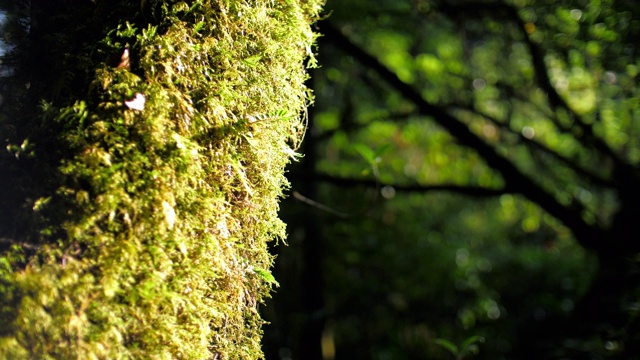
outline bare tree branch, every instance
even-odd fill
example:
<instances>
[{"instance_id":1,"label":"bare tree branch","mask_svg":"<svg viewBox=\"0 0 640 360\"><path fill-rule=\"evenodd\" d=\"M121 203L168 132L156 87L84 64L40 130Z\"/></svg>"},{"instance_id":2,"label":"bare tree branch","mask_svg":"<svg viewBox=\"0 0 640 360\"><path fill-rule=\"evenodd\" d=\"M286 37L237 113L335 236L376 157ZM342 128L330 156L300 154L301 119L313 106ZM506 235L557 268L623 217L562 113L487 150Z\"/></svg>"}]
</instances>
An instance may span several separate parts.
<instances>
[{"instance_id":1,"label":"bare tree branch","mask_svg":"<svg viewBox=\"0 0 640 360\"><path fill-rule=\"evenodd\" d=\"M446 130L463 145L473 149L484 159L489 166L499 172L505 181L505 191L521 194L544 209L571 229L578 240L584 247L594 249L601 246L600 239L602 230L595 225L591 225L584 221L579 213L566 207L556 200L554 196L523 173L506 158L497 153L495 149L470 131L466 125L440 107L428 102L410 85L404 82L377 59L362 49L329 23L325 21L318 24L327 40L347 53L362 64L376 72L386 83L416 105L418 111L421 115L430 117L438 124Z\"/></svg>"},{"instance_id":2,"label":"bare tree branch","mask_svg":"<svg viewBox=\"0 0 640 360\"><path fill-rule=\"evenodd\" d=\"M380 183L373 179L344 178L325 174L316 174L313 178L318 181L329 183L336 186L347 188L361 186L372 188L390 186L396 191L426 193L428 192L443 191L476 197L492 197L510 193L505 189L490 188L484 187L449 184L436 184L432 185L412 184L404 184Z\"/></svg>"},{"instance_id":3,"label":"bare tree branch","mask_svg":"<svg viewBox=\"0 0 640 360\"><path fill-rule=\"evenodd\" d=\"M457 17L464 15L476 17L480 13L506 21L514 22L521 34L528 48L537 82L541 89L546 93L551 108L556 112L560 109L566 112L573 121L576 127L561 124L556 116L550 118L559 130L565 132L570 131L578 141L588 148L594 148L610 158L617 164L621 165L625 162L599 137L593 132L593 127L584 120L582 116L573 110L552 84L544 58L545 54L542 48L532 40L526 24L520 16L516 7L505 3L494 2L467 1L459 4L453 4L444 3L439 10L451 17Z\"/></svg>"},{"instance_id":4,"label":"bare tree branch","mask_svg":"<svg viewBox=\"0 0 640 360\"><path fill-rule=\"evenodd\" d=\"M457 109L474 114L483 118L495 126L510 133L518 138L518 141L536 150L549 156L572 170L578 175L589 180L591 182L600 186L609 187L613 185L611 182L601 175L577 165L575 162L570 159L547 147L541 143L525 137L522 133L514 131L509 126L490 115L471 107L451 106L451 108Z\"/></svg>"}]
</instances>

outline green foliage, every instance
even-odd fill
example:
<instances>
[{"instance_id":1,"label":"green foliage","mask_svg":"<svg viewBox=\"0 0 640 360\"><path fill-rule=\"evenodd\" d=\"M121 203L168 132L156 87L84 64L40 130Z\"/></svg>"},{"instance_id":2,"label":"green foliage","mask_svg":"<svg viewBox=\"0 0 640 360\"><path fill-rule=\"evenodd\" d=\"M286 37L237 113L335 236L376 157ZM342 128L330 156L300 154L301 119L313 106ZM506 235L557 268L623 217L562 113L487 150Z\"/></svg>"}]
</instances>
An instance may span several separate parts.
<instances>
[{"instance_id":1,"label":"green foliage","mask_svg":"<svg viewBox=\"0 0 640 360\"><path fill-rule=\"evenodd\" d=\"M324 250L315 268L301 267L303 279L322 277L327 328L331 328L336 358L451 358L434 339L448 339L451 345L462 344L470 334L486 338L478 358L626 358L639 354L638 280L640 247L634 237L640 201L637 190L640 181L637 42L640 35L640 23L634 16L640 9L633 1L475 1L346 0L327 3L332 14L320 27L325 31L319 61L323 66L314 73L315 106L312 150L300 176L300 191L333 209L368 208L364 216L346 220L319 216L313 227L294 215L289 223L306 225L297 232L305 260L316 247ZM295 320L276 329L295 338ZM284 292L301 286L278 277ZM283 273L295 273L295 254ZM392 150L377 155L375 150L385 145ZM465 197L447 196L441 192L461 192ZM315 248L305 244L312 231ZM371 202L373 188L383 196ZM362 170L374 167L374 176ZM314 315L304 314L317 326Z\"/></svg>"},{"instance_id":2,"label":"green foliage","mask_svg":"<svg viewBox=\"0 0 640 360\"><path fill-rule=\"evenodd\" d=\"M293 158L305 126L301 113L309 102L304 61L314 56L309 52L315 37L310 27L320 8L320 1L276 1L272 2L210 1L171 2L147 0L140 9L121 4L131 12L126 18L104 10L104 6L120 8L108 0L81 6L77 13L63 7L51 10L81 24L103 23L106 27L89 41L81 30L64 28L49 34L63 43L81 42L94 58L86 59L79 54L64 54L69 67L84 60L93 72L66 96L62 93L51 96L45 84L35 84L42 104L35 116L3 120L5 126L20 126L30 131L23 142L9 145L12 158L20 160L27 154L53 174L53 186L36 188L37 199L21 199L30 208L35 243L11 246L0 258L0 358L41 358L124 359L129 358L200 359L260 358L261 319L256 309L277 283L270 271L274 258L267 252L267 242L285 236L285 227L277 215L279 199L287 185L283 168ZM56 129L50 149L42 140L36 144L38 151L48 150L59 155L53 159L29 150L29 135L39 140L38 128ZM107 54L122 58L126 47L132 64L117 68L104 63ZM9 169L22 167L4 159L2 164ZM91 19L83 10L95 5ZM79 69L62 66L66 72ZM19 99L25 105L30 98Z\"/></svg>"},{"instance_id":3,"label":"green foliage","mask_svg":"<svg viewBox=\"0 0 640 360\"><path fill-rule=\"evenodd\" d=\"M407 194L397 191L394 197L370 209L366 217L346 220L324 217L330 224L323 228L323 236L329 239L324 274L328 299L326 309L332 324L336 353L357 358L372 358L388 356L403 359L427 357L431 359L452 359L452 354L437 339L444 339L457 347L458 351L454 357L495 359L512 349L548 337L535 331L547 321L565 318L585 291L593 274L593 261L566 235L556 238L557 222L545 217L534 231L526 227L531 218L538 218L533 205L525 206L507 196L494 200L471 202L463 197L449 194ZM331 204L360 204L367 199L365 192L357 189L341 190L323 187L322 200ZM465 340L478 335L487 341L477 343L478 353L463 352ZM278 295L288 290L282 278Z\"/></svg>"},{"instance_id":4,"label":"green foliage","mask_svg":"<svg viewBox=\"0 0 640 360\"><path fill-rule=\"evenodd\" d=\"M484 342L484 338L477 336L473 336L468 338L464 341L458 346L451 342L445 339L436 339L436 343L446 349L454 356L456 360L461 360L466 358L468 354L473 354L479 351L477 343L480 342Z\"/></svg>"}]
</instances>

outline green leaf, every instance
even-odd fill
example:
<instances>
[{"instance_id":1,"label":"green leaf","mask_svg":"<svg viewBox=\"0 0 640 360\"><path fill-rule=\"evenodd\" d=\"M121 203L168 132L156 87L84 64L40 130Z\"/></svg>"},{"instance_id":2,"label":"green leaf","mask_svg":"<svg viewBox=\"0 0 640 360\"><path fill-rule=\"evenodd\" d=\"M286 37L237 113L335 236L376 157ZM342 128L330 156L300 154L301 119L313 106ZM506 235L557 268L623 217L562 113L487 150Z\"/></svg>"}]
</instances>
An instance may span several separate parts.
<instances>
[{"instance_id":1,"label":"green leaf","mask_svg":"<svg viewBox=\"0 0 640 360\"><path fill-rule=\"evenodd\" d=\"M360 143L353 145L353 147L364 159L366 161L371 165L374 165L376 161L376 153L369 147L364 144Z\"/></svg>"},{"instance_id":2,"label":"green leaf","mask_svg":"<svg viewBox=\"0 0 640 360\"><path fill-rule=\"evenodd\" d=\"M471 346L477 343L482 343L484 342L484 338L480 336L472 336L467 339L461 344L461 348L463 351L470 347Z\"/></svg>"},{"instance_id":3,"label":"green leaf","mask_svg":"<svg viewBox=\"0 0 640 360\"><path fill-rule=\"evenodd\" d=\"M260 55L255 55L250 57L249 57L242 60L242 62L251 67L256 67L262 58L262 56Z\"/></svg>"},{"instance_id":4,"label":"green leaf","mask_svg":"<svg viewBox=\"0 0 640 360\"><path fill-rule=\"evenodd\" d=\"M137 29L128 22L124 25L125 26L119 25L117 31L117 36L121 37L122 38L129 38L134 37L137 30Z\"/></svg>"},{"instance_id":5,"label":"green leaf","mask_svg":"<svg viewBox=\"0 0 640 360\"><path fill-rule=\"evenodd\" d=\"M157 28L156 26L149 25L147 29L143 29L142 32L141 39L148 40L149 40L155 37L156 36Z\"/></svg>"},{"instance_id":6,"label":"green leaf","mask_svg":"<svg viewBox=\"0 0 640 360\"><path fill-rule=\"evenodd\" d=\"M193 30L193 33L194 35L198 33L204 28L205 24L205 22L203 21L199 21L195 26Z\"/></svg>"},{"instance_id":7,"label":"green leaf","mask_svg":"<svg viewBox=\"0 0 640 360\"><path fill-rule=\"evenodd\" d=\"M277 286L275 287L279 287L279 283L278 283L270 272L264 269L258 267L254 267L253 270L261 279L270 284Z\"/></svg>"},{"instance_id":8,"label":"green leaf","mask_svg":"<svg viewBox=\"0 0 640 360\"><path fill-rule=\"evenodd\" d=\"M445 339L436 339L435 342L439 345L448 350L452 355L456 356L459 354L459 350L457 346L450 341Z\"/></svg>"},{"instance_id":9,"label":"green leaf","mask_svg":"<svg viewBox=\"0 0 640 360\"><path fill-rule=\"evenodd\" d=\"M380 146L375 150L375 157L378 158L387 153L392 149L392 145L390 144L384 144Z\"/></svg>"},{"instance_id":10,"label":"green leaf","mask_svg":"<svg viewBox=\"0 0 640 360\"><path fill-rule=\"evenodd\" d=\"M461 359L463 358L468 354L477 354L479 351L479 346L476 344L484 342L484 338L480 336L471 336L462 343L460 347L461 351L457 358Z\"/></svg>"}]
</instances>

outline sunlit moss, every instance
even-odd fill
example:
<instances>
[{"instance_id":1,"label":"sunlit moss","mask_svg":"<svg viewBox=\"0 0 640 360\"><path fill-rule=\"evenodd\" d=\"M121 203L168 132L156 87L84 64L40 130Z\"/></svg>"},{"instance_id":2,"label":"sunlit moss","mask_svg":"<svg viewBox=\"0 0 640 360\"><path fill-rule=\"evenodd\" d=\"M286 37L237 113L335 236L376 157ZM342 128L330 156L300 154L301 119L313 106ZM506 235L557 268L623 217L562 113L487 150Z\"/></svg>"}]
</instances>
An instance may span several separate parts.
<instances>
[{"instance_id":1,"label":"sunlit moss","mask_svg":"<svg viewBox=\"0 0 640 360\"><path fill-rule=\"evenodd\" d=\"M261 358L260 342L262 321L256 309L277 282L269 273L274 258L267 252L267 241L285 237L285 227L277 215L279 199L287 185L283 168L293 157L305 127L302 113L310 100L306 85L305 60L314 58L310 50L315 38L310 26L320 10L321 1L147 1L146 17L162 21L144 26L122 23L94 47L121 54L125 45L136 62L133 66L114 67L95 62L95 74L85 98L65 100L73 105L56 108L44 98L45 119L59 123L64 132L58 137L70 150L57 166L61 181L55 193L37 201L36 216L42 218L42 244L26 259L19 245L0 259L0 358L157 359L216 359ZM62 217L63 224L51 220Z\"/></svg>"}]
</instances>

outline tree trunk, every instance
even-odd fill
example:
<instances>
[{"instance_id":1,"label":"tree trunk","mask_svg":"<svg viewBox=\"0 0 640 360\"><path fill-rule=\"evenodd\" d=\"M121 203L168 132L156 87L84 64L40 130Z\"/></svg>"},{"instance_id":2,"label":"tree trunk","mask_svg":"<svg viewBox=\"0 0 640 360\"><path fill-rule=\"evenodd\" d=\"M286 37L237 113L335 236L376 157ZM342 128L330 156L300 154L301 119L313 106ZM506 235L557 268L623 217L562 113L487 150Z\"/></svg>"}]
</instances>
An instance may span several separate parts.
<instances>
[{"instance_id":1,"label":"tree trunk","mask_svg":"<svg viewBox=\"0 0 640 360\"><path fill-rule=\"evenodd\" d=\"M320 0L251 2L232 0L192 1L36 0L24 1L24 16L14 24L24 31L13 51L15 73L7 90L13 95L0 118L4 151L0 155L0 174L13 176L2 189L2 214L14 214L0 229L0 358L22 359L41 358L180 358L197 359L262 358L260 342L263 322L257 310L276 282L271 273L273 258L266 249L272 239L285 237L285 228L277 213L283 189L288 184L283 172L305 127L299 115L308 104L305 63L315 38L311 25L320 10ZM5 129L16 130L5 138Z\"/></svg>"}]
</instances>

